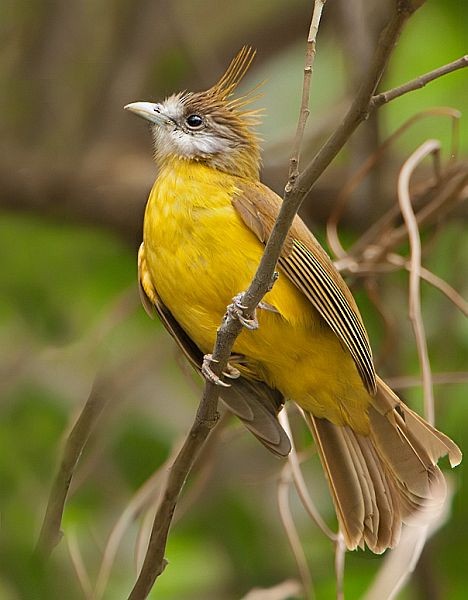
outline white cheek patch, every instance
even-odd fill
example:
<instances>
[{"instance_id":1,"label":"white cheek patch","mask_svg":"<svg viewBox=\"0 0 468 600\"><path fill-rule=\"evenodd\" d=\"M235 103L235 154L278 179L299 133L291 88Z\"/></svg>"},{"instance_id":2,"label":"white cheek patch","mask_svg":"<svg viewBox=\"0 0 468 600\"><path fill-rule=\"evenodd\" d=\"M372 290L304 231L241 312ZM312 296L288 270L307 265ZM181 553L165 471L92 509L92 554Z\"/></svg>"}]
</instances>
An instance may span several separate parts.
<instances>
[{"instance_id":1,"label":"white cheek patch","mask_svg":"<svg viewBox=\"0 0 468 600\"><path fill-rule=\"evenodd\" d=\"M174 153L187 158L195 158L199 156L215 155L224 152L229 151L231 147L228 140L213 135L207 132L199 131L193 134L185 132L174 127L174 129L158 128L157 132L157 141L158 149L168 153Z\"/></svg>"},{"instance_id":2,"label":"white cheek patch","mask_svg":"<svg viewBox=\"0 0 468 600\"><path fill-rule=\"evenodd\" d=\"M228 141L222 138L214 136L206 132L202 131L196 133L192 135L184 132L178 131L178 139L181 151L187 156L206 155L212 155L229 150L229 145Z\"/></svg>"}]
</instances>

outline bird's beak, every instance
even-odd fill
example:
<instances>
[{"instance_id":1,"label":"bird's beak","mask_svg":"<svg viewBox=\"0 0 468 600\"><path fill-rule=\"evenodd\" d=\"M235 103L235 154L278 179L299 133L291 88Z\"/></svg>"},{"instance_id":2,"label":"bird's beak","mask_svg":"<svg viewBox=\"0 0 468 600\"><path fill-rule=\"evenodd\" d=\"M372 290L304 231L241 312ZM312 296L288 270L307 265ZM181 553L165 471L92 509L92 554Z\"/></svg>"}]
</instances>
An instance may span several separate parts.
<instances>
[{"instance_id":1,"label":"bird's beak","mask_svg":"<svg viewBox=\"0 0 468 600\"><path fill-rule=\"evenodd\" d=\"M136 102L125 105L124 109L128 110L141 117L148 121L157 125L161 125L167 122L169 120L160 112L160 105L148 102Z\"/></svg>"}]
</instances>

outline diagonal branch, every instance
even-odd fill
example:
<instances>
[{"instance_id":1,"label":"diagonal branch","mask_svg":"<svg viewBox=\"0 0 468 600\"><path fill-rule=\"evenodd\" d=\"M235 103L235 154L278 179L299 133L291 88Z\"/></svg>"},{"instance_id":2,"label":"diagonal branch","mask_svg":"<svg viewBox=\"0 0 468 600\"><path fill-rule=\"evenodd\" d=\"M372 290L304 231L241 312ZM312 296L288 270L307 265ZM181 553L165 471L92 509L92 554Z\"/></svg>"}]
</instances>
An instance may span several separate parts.
<instances>
[{"instance_id":1,"label":"diagonal branch","mask_svg":"<svg viewBox=\"0 0 468 600\"><path fill-rule=\"evenodd\" d=\"M109 399L109 394L103 393L104 385L103 377L97 377L84 407L78 419L72 429L66 441L59 469L55 477L49 497L48 503L36 550L41 553L44 557L48 557L61 538L62 534L60 529L66 500L73 475L84 447Z\"/></svg>"}]
</instances>

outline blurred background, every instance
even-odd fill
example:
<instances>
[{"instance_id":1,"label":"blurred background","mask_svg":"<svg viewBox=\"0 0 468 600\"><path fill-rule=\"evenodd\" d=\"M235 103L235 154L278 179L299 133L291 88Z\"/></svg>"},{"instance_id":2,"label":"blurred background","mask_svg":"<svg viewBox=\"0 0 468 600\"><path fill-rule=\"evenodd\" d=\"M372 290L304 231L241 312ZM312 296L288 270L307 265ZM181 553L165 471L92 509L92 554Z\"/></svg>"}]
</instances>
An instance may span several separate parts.
<instances>
[{"instance_id":1,"label":"blurred background","mask_svg":"<svg viewBox=\"0 0 468 600\"><path fill-rule=\"evenodd\" d=\"M0 7L0 370L0 600L93 598L90 590L101 576L101 598L126 598L136 574L135 546L141 545L141 527L151 522L148 499L141 501L141 487L164 462L190 426L200 394L200 382L182 362L169 335L140 308L136 286L136 260L146 199L155 176L150 136L144 123L121 110L129 101L158 100L175 91L204 89L214 83L238 49L246 43L257 48L257 58L243 85L244 90L265 79L260 106L267 108L261 129L264 151L263 180L281 194L299 107L305 44L312 8L311 0L241 0L223 3L213 0L5 0ZM166 549L169 565L152 596L169 600L233 600L245 597L253 587L270 587L299 576L282 527L275 498L281 462L272 457L234 420L221 429L189 481ZM390 2L328 0L322 20L312 90L312 107L304 148L304 162L314 153L344 112L373 53ZM325 241L325 225L342 185L384 139L411 116L431 107L449 106L468 113L468 74L462 69L382 108L361 128L319 182L302 213L320 240ZM459 310L439 291L423 283L423 311L432 367L441 383L435 386L437 425L466 449L468 442L467 388L464 376L443 374L466 371L468 327ZM407 314L407 273L396 271L374 279L372 290L385 300L387 328L366 289L356 277L351 280L367 325L381 372L397 385L402 397L421 411L420 369ZM380 89L388 89L466 54L468 5L461 0L429 1L412 17L402 36ZM449 475L455 492L447 522L428 545L412 580L400 597L404 599L466 599L466 532L468 528L468 490L463 465ZM443 162L453 153L451 120L441 115L421 119L404 133L354 194L338 230L346 248L395 201L398 170L411 152L427 138L441 139ZM102 411L75 472L64 517L64 536L47 566L31 559L64 440L98 377ZM467 289L466 206L451 213L425 236L424 265L463 294ZM292 508L310 566L317 598L334 598L333 549L291 495ZM345 576L346 598L361 598L383 559L361 551L348 555ZM313 498L329 524L334 527L334 515L315 456L306 465ZM102 575L103 552L121 516L127 519L107 576ZM460 119L458 161L468 155L468 116ZM308 435L298 420L294 428L300 448L309 445ZM429 162L420 168L417 178L424 183L430 171ZM153 500L159 481L149 481Z\"/></svg>"}]
</instances>

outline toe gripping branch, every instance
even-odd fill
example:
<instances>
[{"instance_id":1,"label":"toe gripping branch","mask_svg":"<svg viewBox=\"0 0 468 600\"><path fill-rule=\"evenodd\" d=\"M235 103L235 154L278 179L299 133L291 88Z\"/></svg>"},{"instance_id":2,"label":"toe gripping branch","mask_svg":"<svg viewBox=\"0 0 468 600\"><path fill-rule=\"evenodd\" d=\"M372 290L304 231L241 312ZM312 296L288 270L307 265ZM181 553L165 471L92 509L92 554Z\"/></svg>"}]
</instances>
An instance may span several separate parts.
<instances>
[{"instance_id":1,"label":"toe gripping branch","mask_svg":"<svg viewBox=\"0 0 468 600\"><path fill-rule=\"evenodd\" d=\"M212 354L206 354L203 358L202 366L201 371L203 375L207 380L216 385L224 387L230 387L231 384L224 382L219 376L215 374L211 368L212 363L220 362L213 358ZM240 371L232 365L228 363L224 372L223 370L223 375L231 379L236 379L240 377Z\"/></svg>"},{"instance_id":2,"label":"toe gripping branch","mask_svg":"<svg viewBox=\"0 0 468 600\"><path fill-rule=\"evenodd\" d=\"M232 303L228 305L225 318L230 316L240 321L243 327L251 331L258 329L259 325L256 315L256 310L253 311L253 315L249 318L244 315L244 311L247 307L242 304L243 293L239 293L232 299ZM202 374L207 380L216 385L224 387L230 387L230 384L225 382L212 370L211 365L218 362L211 354L206 354L203 358L201 369ZM235 379L239 378L241 374L239 370L232 365L228 363L225 370L222 375L231 379ZM269 305L261 302L258 307L277 312L274 308ZM270 291L278 277L278 273L274 272L268 291Z\"/></svg>"},{"instance_id":3,"label":"toe gripping branch","mask_svg":"<svg viewBox=\"0 0 468 600\"><path fill-rule=\"evenodd\" d=\"M244 294L240 293L233 298L233 302L227 306L225 318L230 317L237 319L246 328L252 331L258 329L258 322L254 311L252 318L247 318L243 311L247 308L240 303ZM203 358L201 370L202 374L207 380L216 385L229 388L231 384L225 382L213 371L211 367L213 363L219 362L213 358L212 354L206 354ZM229 363L227 363L226 370L222 372L224 376L231 379L236 379L240 377L240 371Z\"/></svg>"},{"instance_id":4,"label":"toe gripping branch","mask_svg":"<svg viewBox=\"0 0 468 600\"><path fill-rule=\"evenodd\" d=\"M256 311L254 310L252 317L248 318L244 315L244 311L247 307L241 303L243 295L244 294L240 293L235 296L232 303L228 305L227 310L227 315L228 315L239 320L242 325L247 329L252 331L258 329L259 325L256 316Z\"/></svg>"}]
</instances>

